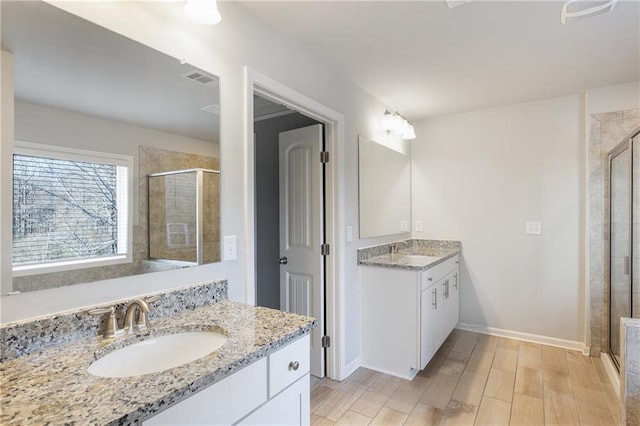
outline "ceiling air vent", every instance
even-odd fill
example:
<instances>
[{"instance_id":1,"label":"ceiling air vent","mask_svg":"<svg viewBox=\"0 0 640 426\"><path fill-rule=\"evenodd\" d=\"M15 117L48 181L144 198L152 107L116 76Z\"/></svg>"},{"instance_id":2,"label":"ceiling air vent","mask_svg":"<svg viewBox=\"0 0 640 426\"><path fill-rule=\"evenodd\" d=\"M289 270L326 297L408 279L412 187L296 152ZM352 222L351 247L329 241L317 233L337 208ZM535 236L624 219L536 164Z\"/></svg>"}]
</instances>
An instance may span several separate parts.
<instances>
[{"instance_id":1,"label":"ceiling air vent","mask_svg":"<svg viewBox=\"0 0 640 426\"><path fill-rule=\"evenodd\" d=\"M219 81L215 77L208 75L201 71L197 70L193 70L181 75L182 77L202 85L209 87L217 87Z\"/></svg>"}]
</instances>

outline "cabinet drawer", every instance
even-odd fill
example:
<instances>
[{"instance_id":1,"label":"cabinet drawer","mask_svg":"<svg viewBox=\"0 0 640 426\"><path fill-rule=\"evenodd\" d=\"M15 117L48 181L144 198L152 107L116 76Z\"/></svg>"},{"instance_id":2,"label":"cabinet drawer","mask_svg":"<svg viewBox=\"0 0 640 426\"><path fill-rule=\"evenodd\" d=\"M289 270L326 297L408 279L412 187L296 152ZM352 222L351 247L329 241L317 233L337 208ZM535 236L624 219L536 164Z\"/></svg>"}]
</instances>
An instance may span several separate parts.
<instances>
[{"instance_id":1,"label":"cabinet drawer","mask_svg":"<svg viewBox=\"0 0 640 426\"><path fill-rule=\"evenodd\" d=\"M449 259L427 270L422 273L421 282L421 291L431 286L450 273L452 268L452 259Z\"/></svg>"},{"instance_id":2,"label":"cabinet drawer","mask_svg":"<svg viewBox=\"0 0 640 426\"><path fill-rule=\"evenodd\" d=\"M267 371L267 360L263 358L254 363L180 402L153 417L143 421L143 426L152 425L226 425L234 423L256 407L264 403L267 399L267 387L266 383Z\"/></svg>"},{"instance_id":3,"label":"cabinet drawer","mask_svg":"<svg viewBox=\"0 0 640 426\"><path fill-rule=\"evenodd\" d=\"M246 418L237 423L237 425L250 425L254 426L275 425L281 426L290 425L310 425L310 376L308 372L300 379L291 386L270 400Z\"/></svg>"},{"instance_id":4,"label":"cabinet drawer","mask_svg":"<svg viewBox=\"0 0 640 426\"><path fill-rule=\"evenodd\" d=\"M274 353L269 356L269 397L272 397L292 383L303 376L310 371L310 337L308 334L302 338L293 342Z\"/></svg>"}]
</instances>

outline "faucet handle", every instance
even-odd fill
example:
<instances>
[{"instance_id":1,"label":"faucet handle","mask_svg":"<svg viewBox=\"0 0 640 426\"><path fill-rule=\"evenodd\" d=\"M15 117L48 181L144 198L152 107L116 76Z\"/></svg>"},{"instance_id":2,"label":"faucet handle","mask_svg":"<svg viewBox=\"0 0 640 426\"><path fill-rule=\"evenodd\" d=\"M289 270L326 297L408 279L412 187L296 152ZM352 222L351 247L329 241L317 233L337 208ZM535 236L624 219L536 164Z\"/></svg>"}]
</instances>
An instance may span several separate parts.
<instances>
[{"instance_id":1,"label":"faucet handle","mask_svg":"<svg viewBox=\"0 0 640 426\"><path fill-rule=\"evenodd\" d=\"M161 299L162 297L162 295L156 295L144 299L144 301L148 304L153 303Z\"/></svg>"},{"instance_id":2,"label":"faucet handle","mask_svg":"<svg viewBox=\"0 0 640 426\"><path fill-rule=\"evenodd\" d=\"M114 307L109 307L111 308L95 308L87 311L88 314L93 316L97 316L108 313L115 313L115 311Z\"/></svg>"},{"instance_id":3,"label":"faucet handle","mask_svg":"<svg viewBox=\"0 0 640 426\"><path fill-rule=\"evenodd\" d=\"M117 324L117 320L114 306L107 308L95 308L88 311L87 310L88 314L95 316L106 314L110 314L109 315L103 334L103 339L112 339L116 336L123 334L123 330L119 329Z\"/></svg>"}]
</instances>

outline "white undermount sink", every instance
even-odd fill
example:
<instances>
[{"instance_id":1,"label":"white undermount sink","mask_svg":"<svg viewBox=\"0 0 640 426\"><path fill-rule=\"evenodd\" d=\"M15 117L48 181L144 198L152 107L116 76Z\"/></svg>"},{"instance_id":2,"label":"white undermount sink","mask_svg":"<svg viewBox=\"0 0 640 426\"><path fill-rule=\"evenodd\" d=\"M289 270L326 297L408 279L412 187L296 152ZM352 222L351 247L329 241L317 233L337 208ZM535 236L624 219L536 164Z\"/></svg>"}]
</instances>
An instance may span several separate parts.
<instances>
[{"instance_id":1,"label":"white undermount sink","mask_svg":"<svg viewBox=\"0 0 640 426\"><path fill-rule=\"evenodd\" d=\"M226 343L227 337L221 333L209 331L193 331L150 337L140 342L111 352L95 361L87 368L88 372L96 376L113 378L139 376L171 369L201 358L217 350Z\"/></svg>"},{"instance_id":2,"label":"white undermount sink","mask_svg":"<svg viewBox=\"0 0 640 426\"><path fill-rule=\"evenodd\" d=\"M404 258L412 262L419 262L430 263L440 259L441 257L436 256L416 255L402 255L402 258Z\"/></svg>"}]
</instances>

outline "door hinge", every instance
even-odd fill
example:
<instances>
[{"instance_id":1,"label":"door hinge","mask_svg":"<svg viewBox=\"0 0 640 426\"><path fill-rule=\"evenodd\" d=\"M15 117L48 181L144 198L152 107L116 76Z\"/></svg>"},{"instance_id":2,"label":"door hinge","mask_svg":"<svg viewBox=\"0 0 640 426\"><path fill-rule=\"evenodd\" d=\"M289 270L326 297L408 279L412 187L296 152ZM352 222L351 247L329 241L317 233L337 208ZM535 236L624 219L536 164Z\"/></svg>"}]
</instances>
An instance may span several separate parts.
<instances>
[{"instance_id":1,"label":"door hinge","mask_svg":"<svg viewBox=\"0 0 640 426\"><path fill-rule=\"evenodd\" d=\"M322 151L320 154L320 159L321 163L328 163L329 161L329 152L327 151Z\"/></svg>"},{"instance_id":2,"label":"door hinge","mask_svg":"<svg viewBox=\"0 0 640 426\"><path fill-rule=\"evenodd\" d=\"M321 255L326 256L330 254L330 248L329 244L322 244L321 247Z\"/></svg>"},{"instance_id":3,"label":"door hinge","mask_svg":"<svg viewBox=\"0 0 640 426\"><path fill-rule=\"evenodd\" d=\"M330 347L330 337L328 336L323 336L322 339L322 348L326 348Z\"/></svg>"}]
</instances>

